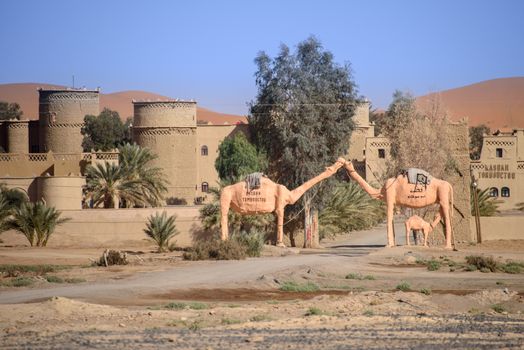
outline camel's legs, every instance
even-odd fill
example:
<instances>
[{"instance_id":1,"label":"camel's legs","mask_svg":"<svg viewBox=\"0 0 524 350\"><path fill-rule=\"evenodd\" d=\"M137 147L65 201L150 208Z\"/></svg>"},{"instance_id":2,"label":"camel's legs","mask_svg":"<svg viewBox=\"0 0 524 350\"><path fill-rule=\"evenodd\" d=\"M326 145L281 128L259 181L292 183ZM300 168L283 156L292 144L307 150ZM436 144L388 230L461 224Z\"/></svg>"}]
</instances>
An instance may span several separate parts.
<instances>
[{"instance_id":1,"label":"camel's legs","mask_svg":"<svg viewBox=\"0 0 524 350\"><path fill-rule=\"evenodd\" d=\"M446 202L440 204L440 208L441 214L444 219L445 224L445 228L446 244L445 249L453 249L451 242L451 233L452 235L451 227L450 210L448 202L447 203L448 199L446 197Z\"/></svg>"},{"instance_id":2,"label":"camel's legs","mask_svg":"<svg viewBox=\"0 0 524 350\"><path fill-rule=\"evenodd\" d=\"M429 233L429 228L427 227L423 229L424 237L424 246L427 247L428 247L427 241Z\"/></svg>"},{"instance_id":3,"label":"camel's legs","mask_svg":"<svg viewBox=\"0 0 524 350\"><path fill-rule=\"evenodd\" d=\"M231 201L231 197L229 193L223 191L220 198L221 216L221 239L223 240L227 240L228 238L228 214L230 206Z\"/></svg>"},{"instance_id":4,"label":"camel's legs","mask_svg":"<svg viewBox=\"0 0 524 350\"><path fill-rule=\"evenodd\" d=\"M394 202L388 199L387 204L387 236L388 242L386 246L387 247L394 247L395 245L394 232L393 224L394 214Z\"/></svg>"},{"instance_id":5,"label":"camel's legs","mask_svg":"<svg viewBox=\"0 0 524 350\"><path fill-rule=\"evenodd\" d=\"M284 208L278 208L274 211L277 217L277 239L276 246L282 247L286 247L285 246L283 242L283 228L284 212Z\"/></svg>"},{"instance_id":6,"label":"camel's legs","mask_svg":"<svg viewBox=\"0 0 524 350\"><path fill-rule=\"evenodd\" d=\"M411 229L409 223L406 222L405 224L406 232L406 245L409 246L410 246L410 240L409 236Z\"/></svg>"}]
</instances>

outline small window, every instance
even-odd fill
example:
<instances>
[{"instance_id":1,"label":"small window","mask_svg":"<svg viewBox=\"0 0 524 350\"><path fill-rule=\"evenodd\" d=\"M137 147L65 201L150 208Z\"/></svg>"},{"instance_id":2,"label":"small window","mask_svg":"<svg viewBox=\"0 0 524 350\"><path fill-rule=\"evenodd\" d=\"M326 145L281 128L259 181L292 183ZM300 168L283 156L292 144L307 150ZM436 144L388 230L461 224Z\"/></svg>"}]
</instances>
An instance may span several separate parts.
<instances>
[{"instance_id":1,"label":"small window","mask_svg":"<svg viewBox=\"0 0 524 350\"><path fill-rule=\"evenodd\" d=\"M503 149L501 148L496 148L496 157L498 158L502 158L503 156Z\"/></svg>"},{"instance_id":2,"label":"small window","mask_svg":"<svg viewBox=\"0 0 524 350\"><path fill-rule=\"evenodd\" d=\"M378 149L378 157L381 158L385 158L385 149Z\"/></svg>"},{"instance_id":3,"label":"small window","mask_svg":"<svg viewBox=\"0 0 524 350\"><path fill-rule=\"evenodd\" d=\"M490 190L490 196L493 197L498 197L498 189L494 187L493 186Z\"/></svg>"},{"instance_id":4,"label":"small window","mask_svg":"<svg viewBox=\"0 0 524 350\"><path fill-rule=\"evenodd\" d=\"M201 191L205 193L208 193L209 189L208 183L206 182L202 182L201 187Z\"/></svg>"},{"instance_id":5,"label":"small window","mask_svg":"<svg viewBox=\"0 0 524 350\"><path fill-rule=\"evenodd\" d=\"M208 147L205 145L201 147L201 155L203 156L207 156L208 154Z\"/></svg>"},{"instance_id":6,"label":"small window","mask_svg":"<svg viewBox=\"0 0 524 350\"><path fill-rule=\"evenodd\" d=\"M502 187L501 190L501 196L504 197L510 197L510 189L507 187Z\"/></svg>"}]
</instances>

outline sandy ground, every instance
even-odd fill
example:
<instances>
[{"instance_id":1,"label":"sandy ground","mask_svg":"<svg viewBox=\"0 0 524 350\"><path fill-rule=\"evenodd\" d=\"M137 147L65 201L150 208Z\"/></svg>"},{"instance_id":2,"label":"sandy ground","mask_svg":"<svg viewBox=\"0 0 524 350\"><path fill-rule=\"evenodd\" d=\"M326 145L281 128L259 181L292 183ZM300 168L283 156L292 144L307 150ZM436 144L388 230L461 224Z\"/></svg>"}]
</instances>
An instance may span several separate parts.
<instances>
[{"instance_id":1,"label":"sandy ground","mask_svg":"<svg viewBox=\"0 0 524 350\"><path fill-rule=\"evenodd\" d=\"M156 254L146 248L129 252L130 265L106 268L88 266L102 254L101 250L59 249L0 248L0 264L49 264L70 265L70 268L47 274L59 277L84 281L79 283L50 283L42 276L32 276L36 282L28 287L0 287L0 348L126 348L139 346L143 348L221 348L234 346L240 348L406 348L524 348L524 275L460 270L449 266L451 262L462 263L467 255L487 255L501 261L524 261L524 241L500 241L458 246L458 251L449 251L438 248L409 247L381 248L382 233L380 229L322 242L324 249L312 250L266 248L263 257L237 261L219 261L189 262L181 260L181 253ZM290 281L300 285L312 282L321 289L313 292L286 292L279 289ZM418 262L434 258L442 264L438 271L430 271ZM396 288L402 283L410 286L405 292ZM3 281L15 278L3 276Z\"/></svg>"}]
</instances>

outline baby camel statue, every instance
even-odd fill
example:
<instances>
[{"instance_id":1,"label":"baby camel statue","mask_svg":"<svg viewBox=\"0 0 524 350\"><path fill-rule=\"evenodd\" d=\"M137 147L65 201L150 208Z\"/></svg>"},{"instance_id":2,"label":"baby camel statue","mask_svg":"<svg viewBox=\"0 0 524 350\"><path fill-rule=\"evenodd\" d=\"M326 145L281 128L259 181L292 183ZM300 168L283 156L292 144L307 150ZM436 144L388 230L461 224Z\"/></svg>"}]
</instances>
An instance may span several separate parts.
<instances>
[{"instance_id":1,"label":"baby camel statue","mask_svg":"<svg viewBox=\"0 0 524 350\"><path fill-rule=\"evenodd\" d=\"M453 210L453 189L450 183L440 179L432 178L429 184L421 185L410 183L406 175L401 174L394 178L389 178L381 189L372 188L355 170L351 161L347 161L344 165L350 177L354 180L373 198L385 201L387 209L387 247L391 247L395 246L394 230L393 223L394 205L412 208L423 208L436 203L440 205L440 215L444 218L446 242L445 249L453 249L452 244L452 238L451 217Z\"/></svg>"},{"instance_id":2,"label":"baby camel statue","mask_svg":"<svg viewBox=\"0 0 524 350\"><path fill-rule=\"evenodd\" d=\"M405 221L406 233L406 244L410 247L410 239L409 237L411 230L417 231L418 230L422 230L424 235L424 246L428 248L427 240L428 236L433 230L435 226L440 220L440 215L438 214L432 223L429 223L420 217L416 215L412 216Z\"/></svg>"},{"instance_id":3,"label":"baby camel statue","mask_svg":"<svg viewBox=\"0 0 524 350\"><path fill-rule=\"evenodd\" d=\"M344 158L340 158L331 166L327 167L325 171L290 192L285 186L277 184L265 177L260 178L260 187L255 189L248 189L248 184L244 181L225 187L221 192L220 198L221 214L221 239L226 240L229 234L228 229L228 212L230 208L241 214L255 214L276 212L277 220L277 246L284 247L283 238L283 228L284 210L285 206L295 203L308 190L316 184L336 173L342 167L345 162Z\"/></svg>"}]
</instances>

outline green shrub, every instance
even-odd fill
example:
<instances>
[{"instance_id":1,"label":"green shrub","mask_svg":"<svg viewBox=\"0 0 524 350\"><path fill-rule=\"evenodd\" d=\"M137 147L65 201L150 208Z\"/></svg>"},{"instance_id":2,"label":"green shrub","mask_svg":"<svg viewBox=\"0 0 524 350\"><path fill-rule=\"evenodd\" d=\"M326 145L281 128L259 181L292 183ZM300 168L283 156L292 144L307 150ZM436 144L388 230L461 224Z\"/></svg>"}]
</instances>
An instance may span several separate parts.
<instances>
[{"instance_id":1,"label":"green shrub","mask_svg":"<svg viewBox=\"0 0 524 350\"><path fill-rule=\"evenodd\" d=\"M410 290L411 288L409 283L407 282L402 282L396 286L396 289L405 292Z\"/></svg>"},{"instance_id":2,"label":"green shrub","mask_svg":"<svg viewBox=\"0 0 524 350\"><path fill-rule=\"evenodd\" d=\"M222 324L225 325L229 325L241 323L242 321L238 319L224 318L221 321Z\"/></svg>"},{"instance_id":3,"label":"green shrub","mask_svg":"<svg viewBox=\"0 0 524 350\"><path fill-rule=\"evenodd\" d=\"M256 315L250 318L251 323L252 322L255 322L268 321L272 319L269 316L265 315Z\"/></svg>"},{"instance_id":4,"label":"green shrub","mask_svg":"<svg viewBox=\"0 0 524 350\"><path fill-rule=\"evenodd\" d=\"M310 307L306 313L305 312L305 316L312 316L317 315L317 316L326 314L322 311L322 310L316 307Z\"/></svg>"},{"instance_id":5,"label":"green shrub","mask_svg":"<svg viewBox=\"0 0 524 350\"><path fill-rule=\"evenodd\" d=\"M17 277L6 283L5 284L6 286L19 287L23 287L32 285L34 283L34 279L33 278L25 277Z\"/></svg>"},{"instance_id":6,"label":"green shrub","mask_svg":"<svg viewBox=\"0 0 524 350\"><path fill-rule=\"evenodd\" d=\"M70 283L73 284L86 282L86 280L82 278L66 278L65 281L66 283Z\"/></svg>"},{"instance_id":7,"label":"green shrub","mask_svg":"<svg viewBox=\"0 0 524 350\"><path fill-rule=\"evenodd\" d=\"M179 234L175 224L176 216L174 215L168 217L165 211L161 214L157 213L148 217L148 221L144 230L145 234L158 246L158 252L164 252L169 250L169 240L176 235Z\"/></svg>"},{"instance_id":8,"label":"green shrub","mask_svg":"<svg viewBox=\"0 0 524 350\"><path fill-rule=\"evenodd\" d=\"M375 280L375 277L372 275L363 275L359 273L350 273L344 278L348 279L363 280Z\"/></svg>"},{"instance_id":9,"label":"green shrub","mask_svg":"<svg viewBox=\"0 0 524 350\"><path fill-rule=\"evenodd\" d=\"M427 269L430 271L436 271L440 269L441 265L439 261L435 260L430 260L426 262Z\"/></svg>"},{"instance_id":10,"label":"green shrub","mask_svg":"<svg viewBox=\"0 0 524 350\"><path fill-rule=\"evenodd\" d=\"M373 310L368 310L370 309L366 310L363 313L364 316L366 316L370 317L374 315L374 314Z\"/></svg>"},{"instance_id":11,"label":"green shrub","mask_svg":"<svg viewBox=\"0 0 524 350\"><path fill-rule=\"evenodd\" d=\"M431 295L431 289L423 288L420 290L420 294L421 293L425 295Z\"/></svg>"},{"instance_id":12,"label":"green shrub","mask_svg":"<svg viewBox=\"0 0 524 350\"><path fill-rule=\"evenodd\" d=\"M476 267L476 269L480 270L485 269L489 269L489 271L494 272L497 270L497 264L493 257L475 256L467 256L465 259L468 265L472 265Z\"/></svg>"},{"instance_id":13,"label":"green shrub","mask_svg":"<svg viewBox=\"0 0 524 350\"><path fill-rule=\"evenodd\" d=\"M320 290L319 286L312 282L308 282L305 284L299 284L295 282L291 281L287 281L289 282L285 282L281 285L280 290L290 292L315 292Z\"/></svg>"},{"instance_id":14,"label":"green shrub","mask_svg":"<svg viewBox=\"0 0 524 350\"><path fill-rule=\"evenodd\" d=\"M4 274L7 277L16 277L21 274L28 273L33 273L37 275L43 275L47 273L54 272L71 268L71 266L59 265L49 265L45 264L39 265L28 265L8 264L0 265L0 273Z\"/></svg>"},{"instance_id":15,"label":"green shrub","mask_svg":"<svg viewBox=\"0 0 524 350\"><path fill-rule=\"evenodd\" d=\"M200 310L209 309L210 307L208 304L204 303L197 302L193 302L188 304L189 309L196 310Z\"/></svg>"},{"instance_id":16,"label":"green shrub","mask_svg":"<svg viewBox=\"0 0 524 350\"><path fill-rule=\"evenodd\" d=\"M187 305L186 303L178 302L172 302L168 304L163 307L167 309L180 310L185 309Z\"/></svg>"},{"instance_id":17,"label":"green shrub","mask_svg":"<svg viewBox=\"0 0 524 350\"><path fill-rule=\"evenodd\" d=\"M50 283L64 283L64 279L63 279L60 277L52 275L48 275L50 276L45 276L45 279Z\"/></svg>"},{"instance_id":18,"label":"green shrub","mask_svg":"<svg viewBox=\"0 0 524 350\"><path fill-rule=\"evenodd\" d=\"M494 311L498 313L502 313L506 311L505 307L503 305L499 304L495 304L490 307L494 310Z\"/></svg>"},{"instance_id":19,"label":"green shrub","mask_svg":"<svg viewBox=\"0 0 524 350\"><path fill-rule=\"evenodd\" d=\"M505 264L501 264L499 267L503 272L513 274L518 274L523 272L524 270L524 263L518 262L509 262Z\"/></svg>"},{"instance_id":20,"label":"green shrub","mask_svg":"<svg viewBox=\"0 0 524 350\"><path fill-rule=\"evenodd\" d=\"M237 241L240 245L245 247L247 256L252 257L259 257L263 249L265 241L265 234L261 231L254 229L250 230L252 231L247 232L243 231L237 234L233 234L231 238Z\"/></svg>"},{"instance_id":21,"label":"green shrub","mask_svg":"<svg viewBox=\"0 0 524 350\"><path fill-rule=\"evenodd\" d=\"M247 254L247 248L234 239L230 239L223 241L215 238L213 239L199 241L196 243L183 254L183 259L188 260L241 260L246 258Z\"/></svg>"}]
</instances>

